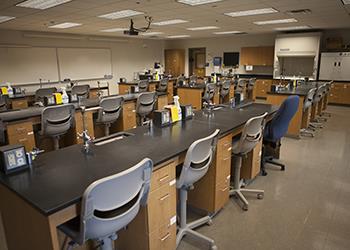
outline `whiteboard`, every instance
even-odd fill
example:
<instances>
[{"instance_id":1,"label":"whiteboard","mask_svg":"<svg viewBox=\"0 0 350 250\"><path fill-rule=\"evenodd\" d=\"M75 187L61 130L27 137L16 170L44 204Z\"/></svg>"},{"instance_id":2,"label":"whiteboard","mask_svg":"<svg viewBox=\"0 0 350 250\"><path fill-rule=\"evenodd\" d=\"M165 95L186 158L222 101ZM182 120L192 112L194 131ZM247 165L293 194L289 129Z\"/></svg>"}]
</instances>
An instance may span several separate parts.
<instances>
[{"instance_id":1,"label":"whiteboard","mask_svg":"<svg viewBox=\"0 0 350 250\"><path fill-rule=\"evenodd\" d=\"M67 79L76 80L93 79L97 79L104 78L105 75L112 75L111 51L108 49L93 49L71 48L58 48L57 50L58 54L59 68L61 80Z\"/></svg>"},{"instance_id":2,"label":"whiteboard","mask_svg":"<svg viewBox=\"0 0 350 250\"><path fill-rule=\"evenodd\" d=\"M38 48L40 47L32 48L9 48L0 48L0 82L8 82L16 84L22 84L39 83L41 78L43 82L57 82L59 79L57 61L56 48Z\"/></svg>"}]
</instances>

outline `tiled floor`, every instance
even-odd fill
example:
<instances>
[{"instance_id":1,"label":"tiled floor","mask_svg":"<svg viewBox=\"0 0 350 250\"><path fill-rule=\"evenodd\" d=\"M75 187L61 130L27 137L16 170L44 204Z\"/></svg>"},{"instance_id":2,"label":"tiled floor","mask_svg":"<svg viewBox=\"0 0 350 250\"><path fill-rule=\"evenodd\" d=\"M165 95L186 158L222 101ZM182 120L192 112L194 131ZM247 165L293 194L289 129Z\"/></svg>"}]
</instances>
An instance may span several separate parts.
<instances>
[{"instance_id":1,"label":"tiled floor","mask_svg":"<svg viewBox=\"0 0 350 250\"><path fill-rule=\"evenodd\" d=\"M238 249L243 250L262 249L270 250L274 249L279 250L290 249L301 250L322 249L326 250L345 249L350 250L350 107L329 106L329 110L332 114L325 126L314 138L303 138L299 140L291 139L283 139L281 158L287 167L285 172L269 169L266 177L259 176L250 187L261 188L265 190L265 200L250 199L249 212L243 212L233 199L214 219L212 226L205 226L197 230L214 239L219 249L224 250ZM178 250L207 249L206 245L202 245L190 239L184 239Z\"/></svg>"}]
</instances>

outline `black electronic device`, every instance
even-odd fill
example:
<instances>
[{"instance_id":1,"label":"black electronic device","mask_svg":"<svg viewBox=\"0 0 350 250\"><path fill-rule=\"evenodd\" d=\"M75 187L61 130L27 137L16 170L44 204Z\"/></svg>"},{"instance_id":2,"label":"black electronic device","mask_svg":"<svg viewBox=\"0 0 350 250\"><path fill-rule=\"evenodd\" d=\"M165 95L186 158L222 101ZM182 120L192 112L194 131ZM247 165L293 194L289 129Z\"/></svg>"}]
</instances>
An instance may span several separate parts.
<instances>
[{"instance_id":1,"label":"black electronic device","mask_svg":"<svg viewBox=\"0 0 350 250\"><path fill-rule=\"evenodd\" d=\"M56 100L54 95L47 95L49 96L44 96L44 106L49 106L56 105Z\"/></svg>"},{"instance_id":2,"label":"black electronic device","mask_svg":"<svg viewBox=\"0 0 350 250\"><path fill-rule=\"evenodd\" d=\"M3 173L8 174L22 170L26 169L29 167L26 154L25 147L22 145L8 145L0 147L0 169Z\"/></svg>"},{"instance_id":3,"label":"black electronic device","mask_svg":"<svg viewBox=\"0 0 350 250\"><path fill-rule=\"evenodd\" d=\"M193 109L192 105L181 105L182 119L183 120L192 119L194 114L193 113Z\"/></svg>"},{"instance_id":4,"label":"black electronic device","mask_svg":"<svg viewBox=\"0 0 350 250\"><path fill-rule=\"evenodd\" d=\"M227 67L227 66L231 66L233 67L239 65L239 52L224 52L223 64Z\"/></svg>"},{"instance_id":5,"label":"black electronic device","mask_svg":"<svg viewBox=\"0 0 350 250\"><path fill-rule=\"evenodd\" d=\"M157 110L153 112L153 124L158 127L162 127L170 125L171 123L170 113L169 110Z\"/></svg>"}]
</instances>

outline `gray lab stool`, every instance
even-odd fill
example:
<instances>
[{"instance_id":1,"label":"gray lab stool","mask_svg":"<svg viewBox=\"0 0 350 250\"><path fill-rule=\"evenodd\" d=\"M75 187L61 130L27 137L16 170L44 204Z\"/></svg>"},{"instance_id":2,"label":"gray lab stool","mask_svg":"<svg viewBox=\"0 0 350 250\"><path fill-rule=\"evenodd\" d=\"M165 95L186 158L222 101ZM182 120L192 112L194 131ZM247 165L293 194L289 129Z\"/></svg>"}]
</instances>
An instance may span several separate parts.
<instances>
[{"instance_id":1,"label":"gray lab stool","mask_svg":"<svg viewBox=\"0 0 350 250\"><path fill-rule=\"evenodd\" d=\"M307 111L308 109L312 107L314 96L316 92L316 88L313 88L309 90L306 97L305 97L303 105L303 113ZM300 130L301 134L302 135L308 135L312 137L314 137L314 129L310 128L303 128Z\"/></svg>"},{"instance_id":2,"label":"gray lab stool","mask_svg":"<svg viewBox=\"0 0 350 250\"><path fill-rule=\"evenodd\" d=\"M75 107L71 104L66 104L68 105L63 105L47 107L42 110L41 119L41 136L47 136L52 138L54 143L54 149L57 150L59 149L59 137L67 133L70 128L74 127L75 123Z\"/></svg>"},{"instance_id":3,"label":"gray lab stool","mask_svg":"<svg viewBox=\"0 0 350 250\"><path fill-rule=\"evenodd\" d=\"M215 91L215 87L214 85L210 83L206 83L204 92L202 97L203 103L203 107L205 108L209 108L212 104L212 98L214 97Z\"/></svg>"},{"instance_id":4,"label":"gray lab stool","mask_svg":"<svg viewBox=\"0 0 350 250\"><path fill-rule=\"evenodd\" d=\"M180 219L180 223L176 239L176 245L178 246L180 242L185 235L189 235L209 243L211 249L217 249L213 240L193 230L198 227L205 224L211 224L211 217L207 216L187 224L187 200L188 190L193 189L193 184L201 179L207 172L212 162L214 156L219 130L217 129L216 131L207 137L198 140L192 143L187 152L185 158L180 175L177 179L176 186L179 191L180 213L179 215Z\"/></svg>"},{"instance_id":5,"label":"gray lab stool","mask_svg":"<svg viewBox=\"0 0 350 250\"><path fill-rule=\"evenodd\" d=\"M157 98L157 96L155 92L146 92L142 93L138 96L136 104L136 113L138 116L138 124L139 126L143 126L144 125L146 121L146 117L153 112Z\"/></svg>"},{"instance_id":6,"label":"gray lab stool","mask_svg":"<svg viewBox=\"0 0 350 250\"><path fill-rule=\"evenodd\" d=\"M161 79L158 85L157 92L166 93L167 93L168 87L168 78L165 78Z\"/></svg>"},{"instance_id":7,"label":"gray lab stool","mask_svg":"<svg viewBox=\"0 0 350 250\"><path fill-rule=\"evenodd\" d=\"M141 206L147 205L147 199L150 187L150 181L153 167L153 163L150 159L146 158L134 166L124 171L95 181L90 184L84 192L81 204L81 213L79 217L75 218L60 226L58 228L72 240L68 245L67 249L71 249L77 245L82 245L88 240L93 240L98 242L101 250L113 250L113 243L117 238L117 232L121 229L126 227L135 217L138 213Z\"/></svg>"},{"instance_id":8,"label":"gray lab stool","mask_svg":"<svg viewBox=\"0 0 350 250\"><path fill-rule=\"evenodd\" d=\"M90 87L87 83L86 85L74 85L72 88L71 93L72 95L76 95L79 99L85 99L89 98Z\"/></svg>"},{"instance_id":9,"label":"gray lab stool","mask_svg":"<svg viewBox=\"0 0 350 250\"><path fill-rule=\"evenodd\" d=\"M138 83L138 88L139 92L147 92L149 87L149 81L147 80L140 80Z\"/></svg>"},{"instance_id":10,"label":"gray lab stool","mask_svg":"<svg viewBox=\"0 0 350 250\"><path fill-rule=\"evenodd\" d=\"M34 98L35 102L42 102L42 103L44 102L44 98L45 96L49 96L53 95L53 93L57 92L57 91L56 87L53 87L49 88L41 88L36 90L35 92L35 96Z\"/></svg>"},{"instance_id":11,"label":"gray lab stool","mask_svg":"<svg viewBox=\"0 0 350 250\"><path fill-rule=\"evenodd\" d=\"M231 81L227 79L228 80L223 80L225 81L221 84L220 91L220 97L221 103L224 103L225 98L229 95L230 88L231 84Z\"/></svg>"},{"instance_id":12,"label":"gray lab stool","mask_svg":"<svg viewBox=\"0 0 350 250\"><path fill-rule=\"evenodd\" d=\"M108 97L101 99L99 105L98 116L96 122L104 125L105 136L108 136L110 133L110 128L111 124L117 121L120 115L122 108L123 103L124 101L123 97L118 96L114 96L112 97Z\"/></svg>"},{"instance_id":13,"label":"gray lab stool","mask_svg":"<svg viewBox=\"0 0 350 250\"><path fill-rule=\"evenodd\" d=\"M245 125L242 132L241 136L239 140L234 142L232 148L233 155L235 156L234 167L234 179L233 188L230 189L230 196L236 196L243 204L242 209L246 211L248 210L248 202L242 193L246 193L257 194L258 199L262 199L265 191L261 190L245 189L241 188L240 177L240 173L242 165L242 158L246 156L250 151L252 151L262 138L265 119L267 113L262 114L264 115L254 117L248 120Z\"/></svg>"}]
</instances>

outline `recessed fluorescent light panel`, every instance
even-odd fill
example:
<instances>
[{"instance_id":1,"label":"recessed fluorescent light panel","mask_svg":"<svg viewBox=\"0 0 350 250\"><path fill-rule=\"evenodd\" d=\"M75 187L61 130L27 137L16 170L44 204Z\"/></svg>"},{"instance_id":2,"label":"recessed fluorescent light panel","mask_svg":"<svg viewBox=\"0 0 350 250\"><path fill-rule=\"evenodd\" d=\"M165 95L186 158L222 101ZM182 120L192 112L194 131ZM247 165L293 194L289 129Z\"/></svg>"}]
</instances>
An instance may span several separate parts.
<instances>
[{"instance_id":1,"label":"recessed fluorescent light panel","mask_svg":"<svg viewBox=\"0 0 350 250\"><path fill-rule=\"evenodd\" d=\"M261 21L254 22L254 24L259 25L268 25L277 24L288 23L299 22L296 19L292 18L290 19L279 19L275 20Z\"/></svg>"},{"instance_id":2,"label":"recessed fluorescent light panel","mask_svg":"<svg viewBox=\"0 0 350 250\"><path fill-rule=\"evenodd\" d=\"M167 36L167 38L175 39L176 38L187 38L191 36L189 35L173 35L171 36Z\"/></svg>"},{"instance_id":3,"label":"recessed fluorescent light panel","mask_svg":"<svg viewBox=\"0 0 350 250\"><path fill-rule=\"evenodd\" d=\"M201 5L206 4L218 2L223 1L221 0L177 0L177 2L193 6Z\"/></svg>"},{"instance_id":4,"label":"recessed fluorescent light panel","mask_svg":"<svg viewBox=\"0 0 350 250\"><path fill-rule=\"evenodd\" d=\"M163 32L148 32L146 33L141 33L141 35L146 36L151 36L163 34Z\"/></svg>"},{"instance_id":5,"label":"recessed fluorescent light panel","mask_svg":"<svg viewBox=\"0 0 350 250\"><path fill-rule=\"evenodd\" d=\"M29 8L40 9L42 10L57 6L71 1L73 0L27 0L16 5L16 6L21 7Z\"/></svg>"},{"instance_id":6,"label":"recessed fluorescent light panel","mask_svg":"<svg viewBox=\"0 0 350 250\"><path fill-rule=\"evenodd\" d=\"M187 30L196 31L204 30L219 29L219 27L215 26L201 26L203 27L199 27L187 28Z\"/></svg>"},{"instance_id":7,"label":"recessed fluorescent light panel","mask_svg":"<svg viewBox=\"0 0 350 250\"><path fill-rule=\"evenodd\" d=\"M233 12L225 13L223 14L225 15L233 17L249 16L254 15L266 14L277 13L278 11L276 9L272 8L264 8L262 9L258 9L242 11Z\"/></svg>"},{"instance_id":8,"label":"recessed fluorescent light panel","mask_svg":"<svg viewBox=\"0 0 350 250\"><path fill-rule=\"evenodd\" d=\"M218 34L219 35L224 34L222 35L227 34L241 34L244 32L240 31L223 31L221 32L215 32L212 34Z\"/></svg>"},{"instance_id":9,"label":"recessed fluorescent light panel","mask_svg":"<svg viewBox=\"0 0 350 250\"><path fill-rule=\"evenodd\" d=\"M106 14L98 16L101 18L111 19L113 20L118 19L140 15L144 14L145 13L133 10L121 10L123 11L119 11Z\"/></svg>"},{"instance_id":10,"label":"recessed fluorescent light panel","mask_svg":"<svg viewBox=\"0 0 350 250\"><path fill-rule=\"evenodd\" d=\"M77 23L66 22L64 23L57 24L55 25L49 26L49 28L53 28L62 29L70 28L80 26L83 24Z\"/></svg>"},{"instance_id":11,"label":"recessed fluorescent light panel","mask_svg":"<svg viewBox=\"0 0 350 250\"><path fill-rule=\"evenodd\" d=\"M283 31L296 30L300 30L309 29L312 27L308 26L293 26L291 27L283 27L275 28L275 30L279 31Z\"/></svg>"},{"instance_id":12,"label":"recessed fluorescent light panel","mask_svg":"<svg viewBox=\"0 0 350 250\"><path fill-rule=\"evenodd\" d=\"M0 16L0 23L3 23L9 21L13 19L15 19L15 17L7 16Z\"/></svg>"},{"instance_id":13,"label":"recessed fluorescent light panel","mask_svg":"<svg viewBox=\"0 0 350 250\"><path fill-rule=\"evenodd\" d=\"M124 28L110 28L112 29L99 30L102 32L118 32L123 31L128 29Z\"/></svg>"},{"instance_id":14,"label":"recessed fluorescent light panel","mask_svg":"<svg viewBox=\"0 0 350 250\"><path fill-rule=\"evenodd\" d=\"M174 19L172 20L168 20L157 22L151 23L158 26L170 25L175 24L187 23L188 21L180 19Z\"/></svg>"}]
</instances>

